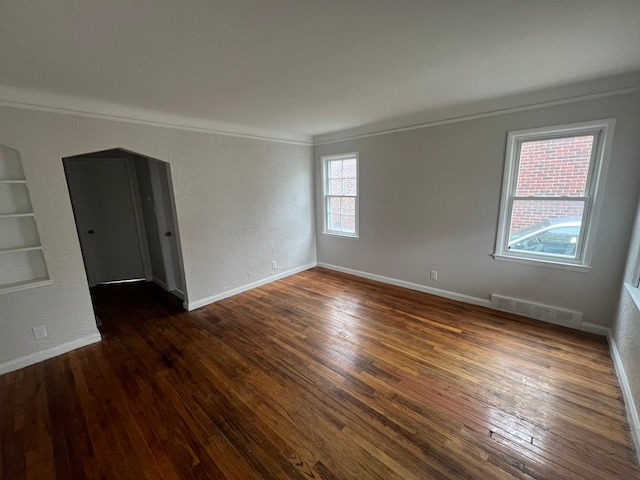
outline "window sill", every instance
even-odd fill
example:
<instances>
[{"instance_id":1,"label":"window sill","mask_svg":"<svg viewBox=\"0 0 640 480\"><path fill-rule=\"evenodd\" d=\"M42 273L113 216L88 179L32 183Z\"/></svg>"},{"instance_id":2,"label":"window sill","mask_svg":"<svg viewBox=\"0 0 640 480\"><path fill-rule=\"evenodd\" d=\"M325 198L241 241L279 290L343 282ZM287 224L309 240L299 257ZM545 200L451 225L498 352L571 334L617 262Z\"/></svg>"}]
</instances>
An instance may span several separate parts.
<instances>
[{"instance_id":1,"label":"window sill","mask_svg":"<svg viewBox=\"0 0 640 480\"><path fill-rule=\"evenodd\" d=\"M359 235L352 235L344 234L329 232L322 232L322 235L329 237L341 238L353 240L357 240L359 239Z\"/></svg>"},{"instance_id":2,"label":"window sill","mask_svg":"<svg viewBox=\"0 0 640 480\"><path fill-rule=\"evenodd\" d=\"M591 270L591 266L569 263L565 263L558 261L535 259L520 257L509 256L501 254L493 254L493 258L496 260L529 265L546 267L585 273Z\"/></svg>"}]
</instances>

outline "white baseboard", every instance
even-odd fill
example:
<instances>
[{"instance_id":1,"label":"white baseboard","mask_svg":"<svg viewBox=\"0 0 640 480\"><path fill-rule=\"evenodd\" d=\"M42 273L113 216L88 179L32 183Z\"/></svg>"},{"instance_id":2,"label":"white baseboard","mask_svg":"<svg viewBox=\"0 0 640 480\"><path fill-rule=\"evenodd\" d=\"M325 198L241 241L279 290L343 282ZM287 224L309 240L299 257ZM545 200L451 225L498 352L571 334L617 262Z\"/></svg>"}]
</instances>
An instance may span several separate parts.
<instances>
[{"instance_id":1,"label":"white baseboard","mask_svg":"<svg viewBox=\"0 0 640 480\"><path fill-rule=\"evenodd\" d=\"M61 344L46 350L41 351L18 358L2 364L0 364L0 375L26 367L82 347L101 341L101 334L96 332L85 337Z\"/></svg>"},{"instance_id":2,"label":"white baseboard","mask_svg":"<svg viewBox=\"0 0 640 480\"><path fill-rule=\"evenodd\" d=\"M580 326L580 330L585 332L592 333L609 338L611 337L611 332L609 328L604 326L587 322L583 322Z\"/></svg>"},{"instance_id":3,"label":"white baseboard","mask_svg":"<svg viewBox=\"0 0 640 480\"><path fill-rule=\"evenodd\" d=\"M191 311L218 301L261 286L278 280L301 272L317 266L315 262L309 264L285 271L251 283L214 295L210 296L191 302L189 302L184 305L186 310Z\"/></svg>"},{"instance_id":4,"label":"white baseboard","mask_svg":"<svg viewBox=\"0 0 640 480\"><path fill-rule=\"evenodd\" d=\"M389 277L338 266L319 262L317 266L340 272L349 274L376 281L426 293L483 307L491 308L491 302L488 300L435 288Z\"/></svg>"},{"instance_id":5,"label":"white baseboard","mask_svg":"<svg viewBox=\"0 0 640 480\"><path fill-rule=\"evenodd\" d=\"M168 287L166 283L163 281L154 276L152 277L152 281L158 285L166 291L168 291Z\"/></svg>"},{"instance_id":6,"label":"white baseboard","mask_svg":"<svg viewBox=\"0 0 640 480\"><path fill-rule=\"evenodd\" d=\"M608 329L608 339L616 373L622 390L627 416L630 426L630 432L636 448L636 454L640 463L640 417L637 409L637 405L634 400L632 391L627 379L628 378L624 368L622 360L614 338L611 331Z\"/></svg>"},{"instance_id":7,"label":"white baseboard","mask_svg":"<svg viewBox=\"0 0 640 480\"><path fill-rule=\"evenodd\" d=\"M183 291L178 289L176 289L170 292L171 293L182 300L185 300L185 296Z\"/></svg>"},{"instance_id":8,"label":"white baseboard","mask_svg":"<svg viewBox=\"0 0 640 480\"><path fill-rule=\"evenodd\" d=\"M173 290L169 291L168 285L163 281L154 276L151 280L164 290L174 295L180 299L184 301L185 297L184 292L178 289Z\"/></svg>"}]
</instances>

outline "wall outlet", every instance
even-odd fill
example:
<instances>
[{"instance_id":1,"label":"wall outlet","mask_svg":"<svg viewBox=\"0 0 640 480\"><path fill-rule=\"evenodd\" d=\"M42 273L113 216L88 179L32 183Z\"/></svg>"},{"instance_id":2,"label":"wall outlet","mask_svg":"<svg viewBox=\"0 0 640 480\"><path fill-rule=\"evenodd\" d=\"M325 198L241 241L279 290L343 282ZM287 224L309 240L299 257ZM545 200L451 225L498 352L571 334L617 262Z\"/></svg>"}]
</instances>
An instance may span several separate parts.
<instances>
[{"instance_id":1,"label":"wall outlet","mask_svg":"<svg viewBox=\"0 0 640 480\"><path fill-rule=\"evenodd\" d=\"M437 281L438 273L437 271L433 270L431 270L430 273L430 279L436 281Z\"/></svg>"},{"instance_id":2,"label":"wall outlet","mask_svg":"<svg viewBox=\"0 0 640 480\"><path fill-rule=\"evenodd\" d=\"M274 260L271 262L271 266L272 270L278 269L277 268L277 262L278 261Z\"/></svg>"},{"instance_id":3,"label":"wall outlet","mask_svg":"<svg viewBox=\"0 0 640 480\"><path fill-rule=\"evenodd\" d=\"M33 334L35 339L38 340L44 338L46 338L48 335L46 328L44 325L40 325L42 326L34 327L32 328Z\"/></svg>"}]
</instances>

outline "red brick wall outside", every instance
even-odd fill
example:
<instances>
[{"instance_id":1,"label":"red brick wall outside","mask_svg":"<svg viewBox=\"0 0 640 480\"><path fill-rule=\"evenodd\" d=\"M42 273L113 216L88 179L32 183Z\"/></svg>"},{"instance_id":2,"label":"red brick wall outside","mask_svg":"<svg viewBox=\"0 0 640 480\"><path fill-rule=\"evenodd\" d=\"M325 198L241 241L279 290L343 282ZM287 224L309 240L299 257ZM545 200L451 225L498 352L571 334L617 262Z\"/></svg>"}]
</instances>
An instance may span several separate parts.
<instances>
[{"instance_id":1,"label":"red brick wall outside","mask_svg":"<svg viewBox=\"0 0 640 480\"><path fill-rule=\"evenodd\" d=\"M555 139L524 142L521 148L517 195L522 196L532 195L553 197L562 196L580 196L584 195L593 141L593 135ZM518 201L514 203L510 232L542 222L550 218L582 217L583 202L563 201Z\"/></svg>"}]
</instances>

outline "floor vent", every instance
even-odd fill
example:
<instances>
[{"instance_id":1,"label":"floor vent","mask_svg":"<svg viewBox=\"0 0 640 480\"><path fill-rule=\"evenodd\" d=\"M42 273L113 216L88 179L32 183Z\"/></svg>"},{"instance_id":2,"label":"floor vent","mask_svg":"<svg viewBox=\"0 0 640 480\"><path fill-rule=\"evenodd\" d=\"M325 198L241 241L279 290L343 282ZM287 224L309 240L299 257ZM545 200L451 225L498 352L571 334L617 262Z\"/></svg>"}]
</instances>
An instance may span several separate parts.
<instances>
[{"instance_id":1,"label":"floor vent","mask_svg":"<svg viewBox=\"0 0 640 480\"><path fill-rule=\"evenodd\" d=\"M492 294L491 299L492 308L499 310L524 316L559 325L580 329L583 319L583 313L559 308L555 307Z\"/></svg>"}]
</instances>

